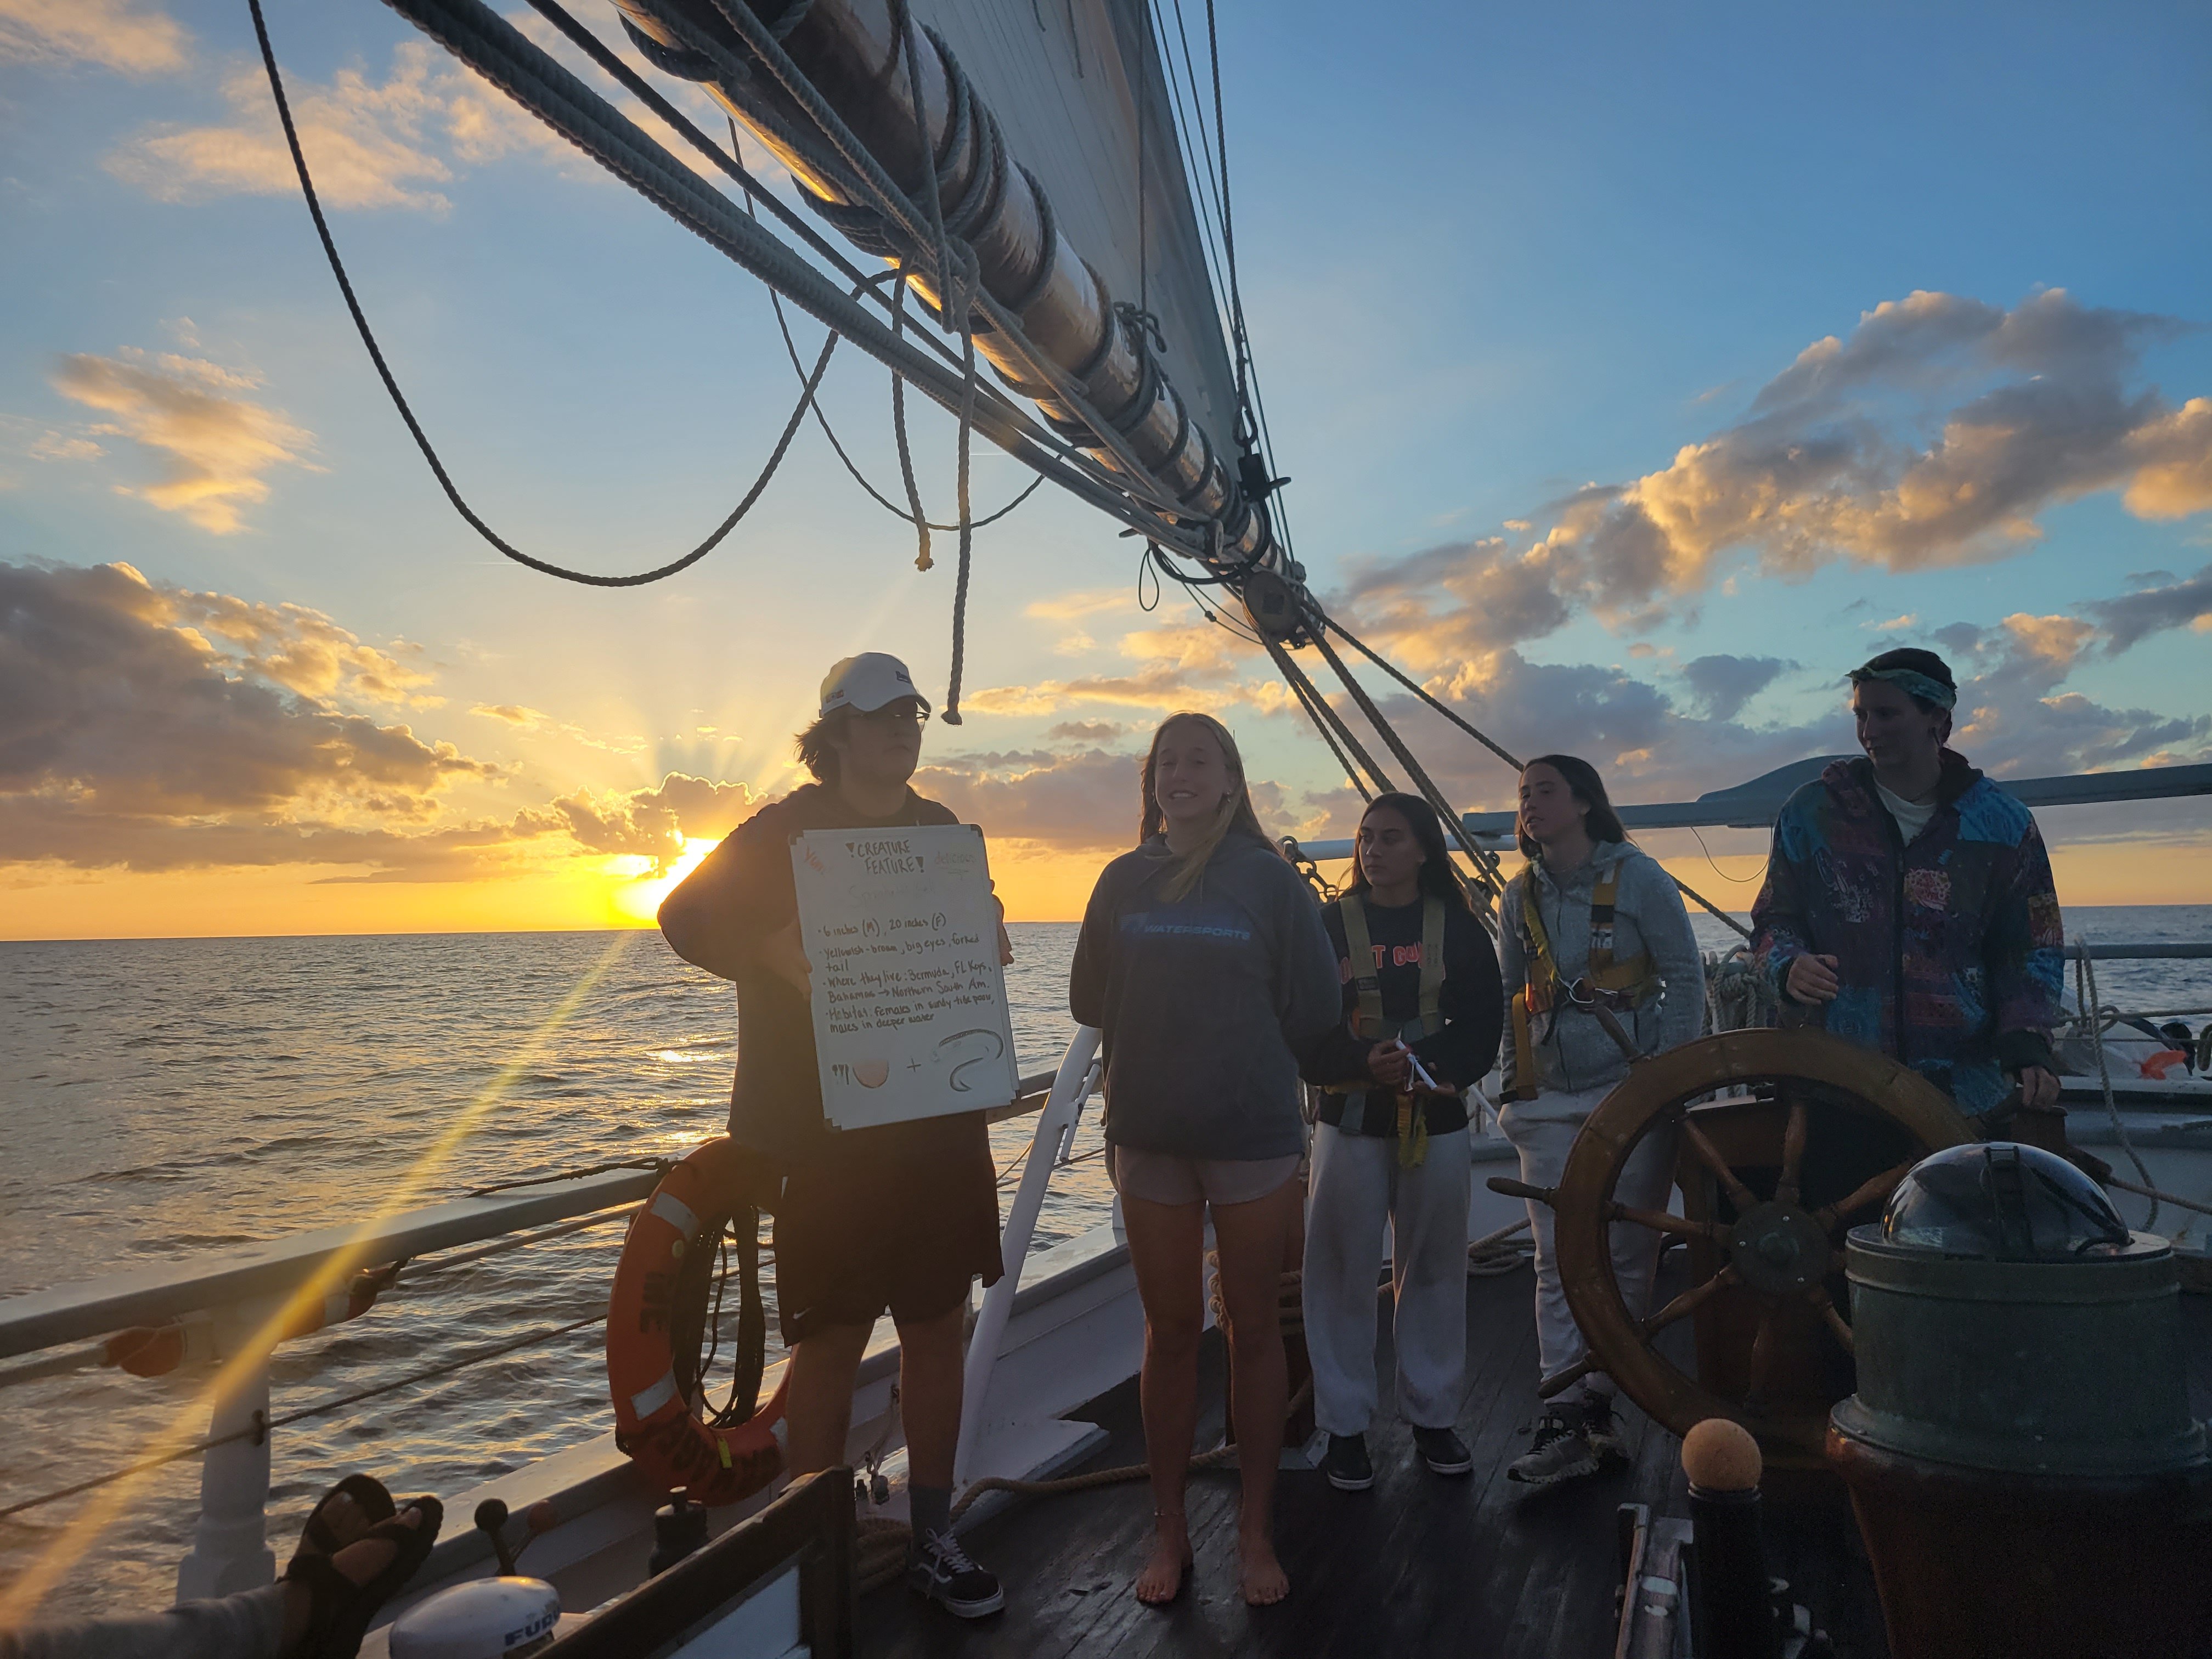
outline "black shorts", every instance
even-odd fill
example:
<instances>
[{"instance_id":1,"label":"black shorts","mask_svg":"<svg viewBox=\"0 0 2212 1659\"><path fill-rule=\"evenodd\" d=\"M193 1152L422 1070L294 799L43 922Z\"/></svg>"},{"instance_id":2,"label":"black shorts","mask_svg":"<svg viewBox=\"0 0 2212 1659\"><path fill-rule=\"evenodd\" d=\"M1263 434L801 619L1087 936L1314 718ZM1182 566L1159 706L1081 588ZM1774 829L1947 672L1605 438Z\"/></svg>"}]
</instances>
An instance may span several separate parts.
<instances>
[{"instance_id":1,"label":"black shorts","mask_svg":"<svg viewBox=\"0 0 2212 1659\"><path fill-rule=\"evenodd\" d=\"M789 1167L775 1213L775 1285L780 1328L787 1346L828 1328L870 1326L886 1310L901 1323L927 1321L964 1303L977 1275L988 1285L1000 1277L1001 1263L995 1172L981 1122L964 1117L858 1133L855 1143Z\"/></svg>"}]
</instances>

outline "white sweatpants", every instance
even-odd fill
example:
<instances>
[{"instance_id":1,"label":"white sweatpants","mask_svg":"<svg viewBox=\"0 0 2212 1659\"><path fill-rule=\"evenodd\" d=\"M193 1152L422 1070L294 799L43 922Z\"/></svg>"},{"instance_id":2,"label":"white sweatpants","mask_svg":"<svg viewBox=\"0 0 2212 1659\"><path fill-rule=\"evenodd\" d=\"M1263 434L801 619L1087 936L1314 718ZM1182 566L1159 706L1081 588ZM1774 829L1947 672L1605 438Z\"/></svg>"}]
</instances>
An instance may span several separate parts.
<instances>
[{"instance_id":1,"label":"white sweatpants","mask_svg":"<svg viewBox=\"0 0 2212 1659\"><path fill-rule=\"evenodd\" d=\"M1468 1215L1471 1170L1466 1128L1430 1137L1423 1163L1401 1170L1395 1136L1349 1135L1323 1122L1316 1125L1311 1158L1302 1290L1306 1343L1313 1372L1316 1423L1330 1434L1364 1433L1376 1409L1377 1271L1383 1259L1385 1226L1391 1228L1397 1401L1400 1415L1415 1427L1448 1427L1455 1420L1465 1389Z\"/></svg>"},{"instance_id":2,"label":"white sweatpants","mask_svg":"<svg viewBox=\"0 0 2212 1659\"><path fill-rule=\"evenodd\" d=\"M1575 1092L1542 1092L1531 1101L1509 1103L1499 1112L1499 1127L1520 1155L1521 1179L1533 1185L1556 1187L1576 1137L1589 1114L1612 1090L1607 1085ZM1535 1248L1536 1316L1540 1374L1547 1378L1583 1359L1588 1347L1569 1310L1559 1272L1552 1206L1528 1200ZM1649 1135L1632 1152L1619 1178L1613 1199L1626 1206L1666 1209L1674 1164L1674 1135L1668 1132ZM1610 1240L1613 1270L1626 1306L1639 1317L1647 1312L1661 1238L1649 1229L1630 1223L1613 1223ZM1610 1380L1595 1373L1584 1385L1610 1390Z\"/></svg>"}]
</instances>

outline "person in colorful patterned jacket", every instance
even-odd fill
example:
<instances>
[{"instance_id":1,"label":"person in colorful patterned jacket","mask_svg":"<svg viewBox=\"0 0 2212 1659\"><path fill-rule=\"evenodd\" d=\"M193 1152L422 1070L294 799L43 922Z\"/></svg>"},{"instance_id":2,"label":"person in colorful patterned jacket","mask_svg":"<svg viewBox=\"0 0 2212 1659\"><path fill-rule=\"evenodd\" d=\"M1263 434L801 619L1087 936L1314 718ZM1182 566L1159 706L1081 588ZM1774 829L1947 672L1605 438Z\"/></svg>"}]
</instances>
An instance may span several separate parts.
<instances>
[{"instance_id":1,"label":"person in colorful patterned jacket","mask_svg":"<svg viewBox=\"0 0 2212 1659\"><path fill-rule=\"evenodd\" d=\"M1884 652L1850 674L1857 737L1867 758L1836 762L1789 799L1777 820L1765 883L1753 907L1754 953L1788 1006L1814 1011L1828 1031L1896 1056L1944 1090L1968 1117L1982 1118L2005 1102L2015 1085L2028 1108L2055 1106L2059 1089L2049 1040L2061 1008L2063 926L2047 853L2031 812L1947 746L1958 690L1948 664L1928 650Z\"/></svg>"}]
</instances>

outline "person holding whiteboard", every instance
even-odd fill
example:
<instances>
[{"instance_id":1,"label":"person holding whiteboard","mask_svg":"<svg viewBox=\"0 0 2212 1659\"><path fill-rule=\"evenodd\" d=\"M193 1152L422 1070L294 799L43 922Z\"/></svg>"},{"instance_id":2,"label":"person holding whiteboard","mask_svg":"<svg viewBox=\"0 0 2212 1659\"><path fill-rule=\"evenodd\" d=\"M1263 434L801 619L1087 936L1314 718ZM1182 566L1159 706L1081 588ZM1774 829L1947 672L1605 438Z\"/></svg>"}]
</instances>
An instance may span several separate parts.
<instances>
[{"instance_id":1,"label":"person holding whiteboard","mask_svg":"<svg viewBox=\"0 0 2212 1659\"><path fill-rule=\"evenodd\" d=\"M1297 1052L1334 1024L1341 1013L1336 963L1313 894L1259 828L1234 738L1212 716L1182 712L1160 726L1142 769L1140 846L1107 866L1089 902L1073 960L1069 998L1075 1018L1103 1031L1106 1141L1146 1323L1140 1398L1155 1507L1156 1546L1135 1583L1139 1599L1158 1606L1177 1597L1192 1559L1183 1494L1195 1427L1198 1345L1204 1324L1203 1233L1211 1208L1231 1350L1242 1486L1239 1528L1241 1593L1254 1606L1281 1601L1290 1588L1272 1544L1272 1497L1286 1410L1286 1362L1279 1316L1279 1273L1304 1202L1297 1173L1304 1146Z\"/></svg>"},{"instance_id":2,"label":"person holding whiteboard","mask_svg":"<svg viewBox=\"0 0 2212 1659\"><path fill-rule=\"evenodd\" d=\"M810 1003L811 968L802 947L789 842L802 831L956 823L954 813L910 788L929 708L897 658L869 652L839 661L822 683L818 717L797 739L799 757L815 779L740 824L661 904L658 919L669 944L685 959L738 986L740 1047L730 1117L731 1137L764 1153L784 1176L774 1213L777 1302L781 1334L790 1350L787 1459L793 1477L844 1463L855 1373L878 1316L890 1311L901 1343L901 1412L908 1446L914 1545L908 1583L959 1617L981 1617L1004 1607L999 1580L969 1558L951 1534L950 1507L963 1393L963 1326L973 1279L994 1283L1002 1272L995 1175L981 1112L964 1112L833 1133L825 1126ZM1012 957L1000 929L1000 959Z\"/></svg>"}]
</instances>

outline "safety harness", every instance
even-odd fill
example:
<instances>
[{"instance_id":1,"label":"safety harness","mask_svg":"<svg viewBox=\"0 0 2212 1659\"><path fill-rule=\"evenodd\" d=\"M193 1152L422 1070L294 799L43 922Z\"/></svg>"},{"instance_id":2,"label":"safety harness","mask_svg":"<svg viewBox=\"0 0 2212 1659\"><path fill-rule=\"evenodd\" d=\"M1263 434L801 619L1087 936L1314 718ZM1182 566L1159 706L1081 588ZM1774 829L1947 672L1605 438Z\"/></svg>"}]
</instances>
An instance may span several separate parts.
<instances>
[{"instance_id":1,"label":"safety harness","mask_svg":"<svg viewBox=\"0 0 2212 1659\"><path fill-rule=\"evenodd\" d=\"M1539 1092L1539 1076L1532 1032L1532 1016L1550 1014L1542 1038L1550 1041L1562 1000L1595 1013L1633 1059L1633 1045L1627 1042L1613 1012L1638 1008L1661 986L1647 952L1621 962L1614 957L1619 868L1617 865L1598 876L1592 894L1588 971L1571 987L1562 983L1552 944L1541 921L1537 898L1538 878L1533 866L1524 878L1521 908L1528 970L1525 985L1515 994L1512 1005L1516 1051L1511 1096L1525 1101Z\"/></svg>"},{"instance_id":2,"label":"safety harness","mask_svg":"<svg viewBox=\"0 0 2212 1659\"><path fill-rule=\"evenodd\" d=\"M1384 1014L1375 947L1370 939L1363 895L1345 894L1340 905L1358 1002L1352 1023L1354 1034L1371 1042L1427 1036L1443 1030L1445 1022L1439 1008L1444 975L1443 944L1447 912L1443 901L1433 896L1423 896L1418 1012L1413 1020L1393 1023ZM1401 1167L1417 1167L1425 1159L1428 1139L1425 1113L1417 1110L1415 1097L1409 1093L1395 1096L1398 1157ZM1370 1103L1387 1091L1364 1082L1330 1085L1331 1091L1346 1095L1345 1133L1361 1133Z\"/></svg>"}]
</instances>

